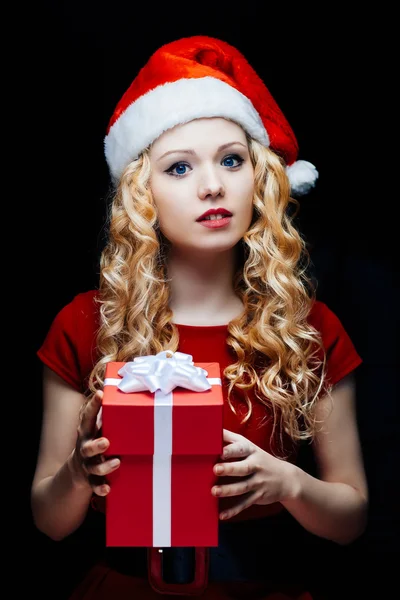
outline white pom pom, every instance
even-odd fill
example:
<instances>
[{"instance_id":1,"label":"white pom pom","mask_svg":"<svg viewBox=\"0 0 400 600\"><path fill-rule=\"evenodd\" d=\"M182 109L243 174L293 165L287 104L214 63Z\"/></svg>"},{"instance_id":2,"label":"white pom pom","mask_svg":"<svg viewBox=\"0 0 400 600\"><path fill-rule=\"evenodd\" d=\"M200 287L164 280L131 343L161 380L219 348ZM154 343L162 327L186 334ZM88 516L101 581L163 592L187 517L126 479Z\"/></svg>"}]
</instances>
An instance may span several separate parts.
<instances>
[{"instance_id":1,"label":"white pom pom","mask_svg":"<svg viewBox=\"0 0 400 600\"><path fill-rule=\"evenodd\" d=\"M314 187L319 175L314 165L307 161L300 160L287 167L286 171L291 185L291 189L294 195L303 195L308 193L312 187Z\"/></svg>"}]
</instances>

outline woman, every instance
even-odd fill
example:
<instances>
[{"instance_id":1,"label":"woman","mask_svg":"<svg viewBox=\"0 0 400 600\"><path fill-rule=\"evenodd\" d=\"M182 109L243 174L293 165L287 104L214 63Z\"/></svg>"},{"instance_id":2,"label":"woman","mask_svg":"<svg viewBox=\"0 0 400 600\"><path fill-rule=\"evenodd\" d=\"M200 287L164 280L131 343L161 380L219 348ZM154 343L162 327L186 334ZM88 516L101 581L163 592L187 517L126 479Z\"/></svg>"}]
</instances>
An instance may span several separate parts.
<instances>
[{"instance_id":1,"label":"woman","mask_svg":"<svg viewBox=\"0 0 400 600\"><path fill-rule=\"evenodd\" d=\"M38 354L44 364L44 411L41 443L32 490L32 510L37 527L54 540L62 540L81 526L89 510L104 511L104 499L111 490L106 476L119 468L120 459L104 458L110 442L102 436L99 421L105 366L109 361L125 361L166 350L189 353L195 362L218 361L223 375L225 452L213 469L220 482L209 491L220 499L221 547L196 557L208 566L200 587L154 581L152 550L147 566L139 549L128 568L108 551L104 562L90 571L73 594L73 598L155 598L163 590L186 595L202 593L204 598L310 598L309 594L265 573L265 563L253 535L265 543L265 523L278 522L281 514L290 514L306 531L342 545L354 541L365 529L368 496L354 410L355 390L352 375L361 360L337 316L318 299L307 275L306 246L291 221L298 202L292 197L307 192L319 176L313 164L297 160L298 148L293 131L264 84L238 50L224 42L202 35L169 43L159 49L143 67L115 109L105 138L105 153L115 188L109 223L109 240L102 254L99 289L80 294L58 313ZM295 465L300 441L312 440L319 471L318 479Z\"/></svg>"}]
</instances>

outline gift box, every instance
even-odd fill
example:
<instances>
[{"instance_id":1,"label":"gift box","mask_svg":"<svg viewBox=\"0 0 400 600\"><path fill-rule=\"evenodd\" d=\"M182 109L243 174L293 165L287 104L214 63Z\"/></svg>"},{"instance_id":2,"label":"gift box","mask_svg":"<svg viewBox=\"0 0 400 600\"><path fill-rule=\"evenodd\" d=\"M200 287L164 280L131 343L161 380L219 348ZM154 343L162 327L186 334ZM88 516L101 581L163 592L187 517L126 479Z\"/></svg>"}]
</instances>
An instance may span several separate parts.
<instances>
[{"instance_id":1,"label":"gift box","mask_svg":"<svg viewBox=\"0 0 400 600\"><path fill-rule=\"evenodd\" d=\"M102 434L111 442L106 454L119 457L122 465L107 477L112 490L106 497L106 546L179 547L218 547L218 499L211 494L211 488L217 482L212 468L219 461L223 446L223 398L219 363L193 363L192 356L178 352L161 352L156 355L140 357L131 362L109 362L106 368L102 409Z\"/></svg>"}]
</instances>

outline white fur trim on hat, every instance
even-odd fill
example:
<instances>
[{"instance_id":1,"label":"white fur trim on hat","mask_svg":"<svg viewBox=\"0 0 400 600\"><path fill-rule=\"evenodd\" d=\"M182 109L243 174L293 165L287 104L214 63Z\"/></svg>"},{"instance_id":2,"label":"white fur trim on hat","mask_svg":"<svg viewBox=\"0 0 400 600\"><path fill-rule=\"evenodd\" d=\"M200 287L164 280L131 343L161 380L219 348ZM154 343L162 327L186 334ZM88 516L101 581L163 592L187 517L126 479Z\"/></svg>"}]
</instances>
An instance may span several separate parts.
<instances>
[{"instance_id":1,"label":"white fur trim on hat","mask_svg":"<svg viewBox=\"0 0 400 600\"><path fill-rule=\"evenodd\" d=\"M212 77L182 79L159 86L140 97L127 108L113 125L104 140L105 154L112 176L119 179L125 167L166 130L197 118L212 117L225 117L239 123L252 137L269 147L269 138L261 119L250 100L240 92L225 82Z\"/></svg>"},{"instance_id":2,"label":"white fur trim on hat","mask_svg":"<svg viewBox=\"0 0 400 600\"><path fill-rule=\"evenodd\" d=\"M316 168L311 162L300 160L285 168L291 185L292 192L298 196L300 196L308 193L312 187L314 187L319 174Z\"/></svg>"}]
</instances>

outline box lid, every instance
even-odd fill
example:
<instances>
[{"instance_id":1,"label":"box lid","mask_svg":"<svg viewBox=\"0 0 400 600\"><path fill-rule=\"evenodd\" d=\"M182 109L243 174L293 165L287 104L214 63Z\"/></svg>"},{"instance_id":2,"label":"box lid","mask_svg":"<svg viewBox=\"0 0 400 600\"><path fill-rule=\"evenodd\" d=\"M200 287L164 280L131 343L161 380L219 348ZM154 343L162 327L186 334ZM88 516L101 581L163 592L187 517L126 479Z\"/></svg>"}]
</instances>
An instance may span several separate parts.
<instances>
[{"instance_id":1,"label":"box lid","mask_svg":"<svg viewBox=\"0 0 400 600\"><path fill-rule=\"evenodd\" d=\"M172 391L172 403L155 404L155 395L162 392L153 393L148 391L129 393L123 392L115 385L104 385L104 392L102 408L102 434L110 440L109 454L126 454L153 455L156 447L161 448L170 446L172 454L177 455L189 454L193 455L218 454L222 453L223 407L223 396L221 384L213 384L210 390L199 392L177 387ZM220 364L213 362L208 363L194 363L195 366L206 370L208 379L221 379ZM122 379L118 372L126 362L109 362L106 367L105 379Z\"/></svg>"}]
</instances>

